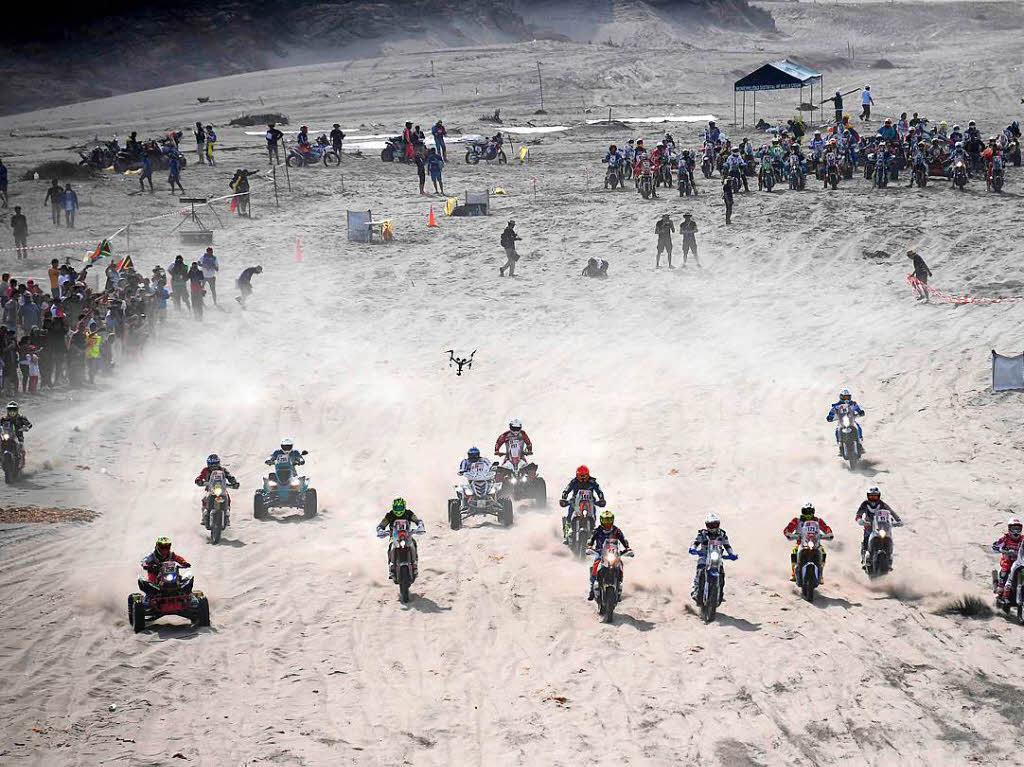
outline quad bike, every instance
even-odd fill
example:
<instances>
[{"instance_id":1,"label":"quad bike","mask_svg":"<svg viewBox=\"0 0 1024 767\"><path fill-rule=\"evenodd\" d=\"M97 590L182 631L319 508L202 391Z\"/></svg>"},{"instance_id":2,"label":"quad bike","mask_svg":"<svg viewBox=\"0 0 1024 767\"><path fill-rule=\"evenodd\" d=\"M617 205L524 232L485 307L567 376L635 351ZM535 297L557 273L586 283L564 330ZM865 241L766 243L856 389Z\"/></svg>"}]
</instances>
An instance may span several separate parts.
<instances>
[{"instance_id":1,"label":"quad bike","mask_svg":"<svg viewBox=\"0 0 1024 767\"><path fill-rule=\"evenodd\" d=\"M141 593L134 593L128 596L128 620L135 633L140 633L146 628L147 622L164 616L173 615L186 617L197 627L210 625L209 605L207 597L200 591L193 591L193 576L183 574L181 565L173 560L162 563L159 571L152 578L147 574L138 578L138 583Z\"/></svg>"},{"instance_id":2,"label":"quad bike","mask_svg":"<svg viewBox=\"0 0 1024 767\"><path fill-rule=\"evenodd\" d=\"M283 507L301 508L305 517L310 518L317 514L317 491L309 486L309 477L296 476L295 467L287 455L282 455L274 461L269 460L265 462L274 468L264 479L262 488L255 491L253 500L254 518L261 520L267 518L269 508ZM301 454L306 455L309 451L303 450Z\"/></svg>"},{"instance_id":3,"label":"quad bike","mask_svg":"<svg viewBox=\"0 0 1024 767\"><path fill-rule=\"evenodd\" d=\"M525 443L522 439L510 438L506 444L506 454L498 454L502 460L495 473L500 479L504 495L515 500L530 499L535 501L539 507L546 503L546 481L537 475L538 467L534 462L527 460L529 454L525 448Z\"/></svg>"},{"instance_id":4,"label":"quad bike","mask_svg":"<svg viewBox=\"0 0 1024 767\"><path fill-rule=\"evenodd\" d=\"M448 519L451 530L460 530L464 520L476 516L494 516L503 527L510 527L513 523L513 506L511 498L501 494L502 483L497 477L498 465L496 461L490 467L482 465L467 471L461 484L455 486L456 498L448 500Z\"/></svg>"},{"instance_id":5,"label":"quad bike","mask_svg":"<svg viewBox=\"0 0 1024 767\"><path fill-rule=\"evenodd\" d=\"M632 550L622 551L620 541L611 538L603 547L599 557L594 562L592 566L592 573L595 577L593 588L598 611L604 623L612 623L616 605L621 599L622 592L623 572L622 556L635 556ZM592 549L587 549L586 553L594 555L598 554Z\"/></svg>"}]
</instances>

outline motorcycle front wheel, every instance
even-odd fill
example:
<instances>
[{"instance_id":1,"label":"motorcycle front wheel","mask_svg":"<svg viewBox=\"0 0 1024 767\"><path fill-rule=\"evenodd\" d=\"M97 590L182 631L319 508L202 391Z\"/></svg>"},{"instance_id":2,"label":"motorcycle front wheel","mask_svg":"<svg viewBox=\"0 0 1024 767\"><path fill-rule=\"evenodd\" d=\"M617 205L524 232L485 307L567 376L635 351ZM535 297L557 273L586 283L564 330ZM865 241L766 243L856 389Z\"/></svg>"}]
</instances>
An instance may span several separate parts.
<instances>
[{"instance_id":1,"label":"motorcycle front wheel","mask_svg":"<svg viewBox=\"0 0 1024 767\"><path fill-rule=\"evenodd\" d=\"M326 151L323 156L323 164L327 167L337 167L340 163L340 157L335 151Z\"/></svg>"}]
</instances>

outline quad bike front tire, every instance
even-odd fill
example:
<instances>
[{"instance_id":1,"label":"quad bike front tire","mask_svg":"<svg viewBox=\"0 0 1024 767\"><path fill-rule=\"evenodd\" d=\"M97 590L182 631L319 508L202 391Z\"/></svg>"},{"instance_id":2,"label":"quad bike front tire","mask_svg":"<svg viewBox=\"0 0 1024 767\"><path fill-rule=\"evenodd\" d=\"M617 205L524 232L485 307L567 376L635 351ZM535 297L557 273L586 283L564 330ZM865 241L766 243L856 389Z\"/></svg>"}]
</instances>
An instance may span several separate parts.
<instances>
[{"instance_id":1,"label":"quad bike front tire","mask_svg":"<svg viewBox=\"0 0 1024 767\"><path fill-rule=\"evenodd\" d=\"M513 506L511 498L503 498L499 500L500 507L499 518L500 524L504 527L511 527L513 523Z\"/></svg>"},{"instance_id":2,"label":"quad bike front tire","mask_svg":"<svg viewBox=\"0 0 1024 767\"><path fill-rule=\"evenodd\" d=\"M304 500L303 511L304 517L309 518L316 516L318 509L318 504L317 491L314 489L307 489Z\"/></svg>"},{"instance_id":3,"label":"quad bike front tire","mask_svg":"<svg viewBox=\"0 0 1024 767\"><path fill-rule=\"evenodd\" d=\"M454 531L461 529L462 525L462 520L459 502L457 499L448 499L448 517L450 529Z\"/></svg>"},{"instance_id":4,"label":"quad bike front tire","mask_svg":"<svg viewBox=\"0 0 1024 767\"><path fill-rule=\"evenodd\" d=\"M253 515L256 520L264 520L267 516L267 511L265 503L260 492L256 492L254 495L253 506Z\"/></svg>"},{"instance_id":5,"label":"quad bike front tire","mask_svg":"<svg viewBox=\"0 0 1024 767\"><path fill-rule=\"evenodd\" d=\"M142 600L132 601L130 608L130 622L135 634L140 633L144 631L146 627L146 620L145 609Z\"/></svg>"}]
</instances>

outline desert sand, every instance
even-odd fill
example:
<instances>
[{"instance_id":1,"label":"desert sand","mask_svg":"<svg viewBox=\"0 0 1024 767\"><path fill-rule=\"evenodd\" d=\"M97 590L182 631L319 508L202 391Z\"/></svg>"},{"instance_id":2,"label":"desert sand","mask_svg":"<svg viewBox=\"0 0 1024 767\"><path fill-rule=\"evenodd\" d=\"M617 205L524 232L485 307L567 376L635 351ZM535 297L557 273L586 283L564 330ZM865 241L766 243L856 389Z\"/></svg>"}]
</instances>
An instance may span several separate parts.
<instances>
[{"instance_id":1,"label":"desert sand","mask_svg":"<svg viewBox=\"0 0 1024 767\"><path fill-rule=\"evenodd\" d=\"M218 168L189 166L182 177L189 194L223 195L235 167L267 168L261 140L225 123L242 112L280 111L318 131L338 122L368 135L395 133L407 118L426 128L440 116L454 134L492 131L477 118L499 106L509 124L565 125L572 131L534 137L530 164L466 166L454 146L444 180L450 193L503 187L488 218L425 220L442 198L418 196L413 169L382 164L374 151L345 157L340 169L295 170L277 209L268 181L254 182L252 221L221 213L214 244L230 296L200 324L175 314L141 361L92 390L22 399L32 421L27 480L1 492L2 504L88 507L101 515L91 523L7 526L0 531L0 763L14 765L567 765L594 760L635 764L992 764L1016 757L1024 712L1019 670L1024 628L1000 616L979 622L935 614L953 596L990 597L991 543L1020 504L1020 395L989 393L989 349L1020 350L1021 303L959 306L916 302L906 283L908 247L925 256L939 289L991 296L1020 295L1021 171L1012 168L999 198L975 184L958 196L945 184L874 191L860 178L837 190L739 194L732 227L724 227L717 183L698 182L700 197L643 202L636 193L601 190L603 149L632 137L657 138L667 126L579 127L604 115L715 114L733 138L731 80L785 54L824 70L828 90L872 84L878 119L912 111L952 123L976 119L988 135L1021 115L1020 6L989 4L822 5L772 4L779 35L707 35L692 48L544 42L442 51L242 75L0 118L0 151L12 174L12 203L26 206L33 244L64 241L41 207L45 181L13 181L43 159L75 158L66 147L113 133L151 135L201 120L221 126ZM467 446L489 450L511 416L522 417L552 496L587 462L635 550L615 624L603 626L585 595L587 569L560 544L557 509L519 505L513 529L478 522L448 531L444 506ZM211 600L213 627L196 631L172 618L134 636L124 614L138 566L158 535L170 535ZM177 206L157 173L158 195L131 195L136 179L109 174L76 185L82 202L75 240L93 240ZM305 450L322 512L309 522L284 510L260 523L250 513L264 458L285 435ZM685 552L707 511L719 513L738 553L717 622L704 626L688 600L694 562ZM818 602L804 603L790 583L784 525L809 499L837 532ZM401 606L373 527L398 494L426 521L413 600ZM873 585L859 569L855 508L875 483L907 523L897 532L895 572ZM225 542L212 547L199 523L200 490L190 482L214 450L241 480ZM698 221L702 269L654 270L654 219L690 211ZM826 410L844 385L862 402L868 462L853 474L837 458ZM177 244L171 217L132 227L130 249L141 272L202 251ZM395 218L397 241L386 246L346 242L346 208ZM513 217L522 238L517 279L498 280L500 229ZM245 266L263 264L249 312L239 311L227 286ZM794 90L757 99L768 119L794 116ZM81 257L87 246L33 252L28 275L43 279L50 255ZM580 280L588 256L610 260L610 280ZM472 370L457 378L443 351L477 352ZM537 116L536 61L543 63L547 115ZM697 125L669 125L680 144L695 146ZM848 38L858 41L856 61L843 60ZM883 55L896 69L869 69Z\"/></svg>"}]
</instances>

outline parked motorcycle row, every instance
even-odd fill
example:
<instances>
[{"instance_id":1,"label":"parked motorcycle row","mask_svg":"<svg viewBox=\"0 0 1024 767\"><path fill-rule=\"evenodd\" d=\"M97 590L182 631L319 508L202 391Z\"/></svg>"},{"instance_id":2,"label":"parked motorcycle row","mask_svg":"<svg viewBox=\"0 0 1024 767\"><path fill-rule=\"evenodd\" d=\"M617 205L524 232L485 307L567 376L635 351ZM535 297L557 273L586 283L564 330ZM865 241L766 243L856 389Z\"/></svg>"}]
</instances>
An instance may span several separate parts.
<instances>
[{"instance_id":1,"label":"parked motorcycle row","mask_svg":"<svg viewBox=\"0 0 1024 767\"><path fill-rule=\"evenodd\" d=\"M116 139L103 142L87 152L78 151L81 158L79 165L86 166L95 170L103 170L111 168L120 173L125 171L138 169L142 164L143 156L148 156L154 169L167 169L170 157L177 157L181 169L187 165L187 159L178 149L177 141L182 134L178 132L158 139L129 142L122 148Z\"/></svg>"}]
</instances>

